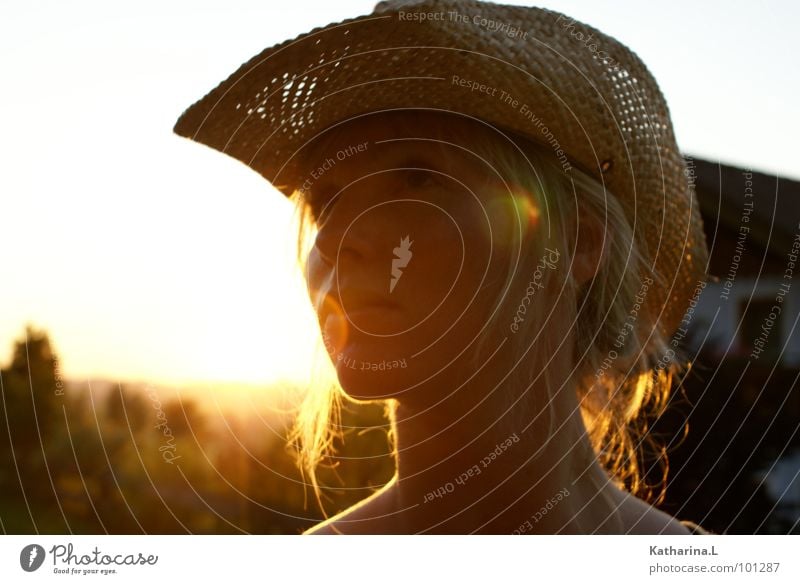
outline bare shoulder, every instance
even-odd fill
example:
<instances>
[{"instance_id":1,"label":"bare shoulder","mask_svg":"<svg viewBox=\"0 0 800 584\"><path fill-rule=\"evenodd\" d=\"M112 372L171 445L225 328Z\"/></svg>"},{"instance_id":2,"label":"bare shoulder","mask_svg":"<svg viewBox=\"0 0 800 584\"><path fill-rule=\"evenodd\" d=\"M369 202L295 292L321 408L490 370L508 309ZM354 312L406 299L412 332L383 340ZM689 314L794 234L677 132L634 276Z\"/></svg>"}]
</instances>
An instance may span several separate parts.
<instances>
[{"instance_id":1,"label":"bare shoulder","mask_svg":"<svg viewBox=\"0 0 800 584\"><path fill-rule=\"evenodd\" d=\"M340 535L344 534L337 525L338 520L342 514L330 518L310 528L303 533L303 535Z\"/></svg>"},{"instance_id":2,"label":"bare shoulder","mask_svg":"<svg viewBox=\"0 0 800 584\"><path fill-rule=\"evenodd\" d=\"M306 530L302 535L335 535L383 533L390 529L391 517L389 509L390 489L382 489L351 507Z\"/></svg>"},{"instance_id":3,"label":"bare shoulder","mask_svg":"<svg viewBox=\"0 0 800 584\"><path fill-rule=\"evenodd\" d=\"M690 535L691 531L675 518L640 499L632 495L628 495L620 509L626 529L626 533L638 535Z\"/></svg>"}]
</instances>

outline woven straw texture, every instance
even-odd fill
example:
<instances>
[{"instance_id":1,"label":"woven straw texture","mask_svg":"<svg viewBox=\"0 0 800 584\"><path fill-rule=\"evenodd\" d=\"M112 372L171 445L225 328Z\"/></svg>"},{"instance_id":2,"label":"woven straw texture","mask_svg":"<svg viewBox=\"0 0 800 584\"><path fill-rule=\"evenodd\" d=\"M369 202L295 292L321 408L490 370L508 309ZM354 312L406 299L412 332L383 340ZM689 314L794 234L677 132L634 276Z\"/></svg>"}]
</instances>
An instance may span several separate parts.
<instances>
[{"instance_id":1,"label":"woven straw texture","mask_svg":"<svg viewBox=\"0 0 800 584\"><path fill-rule=\"evenodd\" d=\"M429 0L420 2L381 2L372 14L321 27L259 53L182 114L173 131L245 162L288 196L305 178L297 162L299 149L321 131L334 124L365 113L400 108L438 109L483 119L566 153L570 162L596 178L619 197L651 264L652 274L662 278L665 286L649 287L644 307L667 335L674 333L699 282L704 281L708 253L698 206L676 144L666 103L652 76L637 56L617 41L592 28L550 10L469 1ZM497 89L493 95L463 87L453 80L453 75ZM504 94L517 101L517 105L501 98Z\"/></svg>"}]
</instances>

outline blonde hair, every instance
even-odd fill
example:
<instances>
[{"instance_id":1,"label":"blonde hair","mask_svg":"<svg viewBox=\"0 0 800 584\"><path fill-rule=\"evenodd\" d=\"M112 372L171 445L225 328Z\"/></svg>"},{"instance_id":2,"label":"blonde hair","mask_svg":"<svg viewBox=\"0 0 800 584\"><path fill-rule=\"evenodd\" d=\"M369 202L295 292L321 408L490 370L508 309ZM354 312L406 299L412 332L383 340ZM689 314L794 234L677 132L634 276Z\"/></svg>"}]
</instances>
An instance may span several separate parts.
<instances>
[{"instance_id":1,"label":"blonde hair","mask_svg":"<svg viewBox=\"0 0 800 584\"><path fill-rule=\"evenodd\" d=\"M661 486L656 502L663 500L668 468L665 449L648 433L648 418L660 416L667 404L674 377L685 370L686 354L670 347L641 300L643 288L665 285L658 276L649 272L648 251L634 237L634 231L619 200L596 180L575 166L563 165L551 148L473 118L473 124L447 124L449 114L443 111L434 124L426 123L426 129L438 138L442 156L450 156L454 145L485 161L513 193L516 209L523 217L532 210L537 211L538 229L520 232L524 254L509 258L502 290L509 306L493 313L485 330L490 331L509 326L509 309L513 312L534 269L548 246L569 251L568 225L580 208L605 222L604 259L595 278L579 287L570 276L560 278L557 270L545 270L541 285L565 295L567 312L574 318L577 391L582 416L594 452L612 479L620 486L648 500L653 500L653 486ZM335 380L308 389L289 438L298 455L298 465L307 473L319 501L320 488L314 471L323 459L333 455L334 440L341 436L340 409L345 393ZM536 371L544 373L548 394L552 391L547 368L536 361L554 353L549 334L540 338L534 357L519 361L548 316L541 311L525 317L510 339L516 360L529 366L515 366L509 387L528 388ZM315 227L303 190L297 189L292 196L298 212L297 264L305 271L305 259ZM661 470L661 480L652 486L644 479L651 471L643 467L644 455L650 453ZM531 418L531 409L517 406L504 419L511 425ZM497 139L475 141L473 131L477 123L496 133ZM335 128L314 145L316 151L330 146L338 132ZM472 355L477 366L490 335L483 335ZM548 396L551 429L554 419L552 394ZM387 401L387 414L393 426L392 403Z\"/></svg>"}]
</instances>

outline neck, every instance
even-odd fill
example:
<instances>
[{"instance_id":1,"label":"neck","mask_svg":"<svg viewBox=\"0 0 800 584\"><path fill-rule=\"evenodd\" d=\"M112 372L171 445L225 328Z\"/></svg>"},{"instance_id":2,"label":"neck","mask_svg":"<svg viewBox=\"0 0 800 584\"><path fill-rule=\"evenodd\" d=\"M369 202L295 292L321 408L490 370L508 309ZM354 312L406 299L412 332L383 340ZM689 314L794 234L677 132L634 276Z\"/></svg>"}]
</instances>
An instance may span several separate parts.
<instances>
[{"instance_id":1,"label":"neck","mask_svg":"<svg viewBox=\"0 0 800 584\"><path fill-rule=\"evenodd\" d=\"M498 409L496 396L508 393L501 387L493 388L476 382L437 404L398 404L395 413L397 444L397 476L394 485L394 505L400 531L411 533L574 533L614 532L614 506L622 494L611 482L597 460L585 431L573 385L562 385L559 395L568 397L553 400L555 416L551 430L548 407L534 407L524 395L548 395L543 381L523 394L523 398L504 415ZM523 407L529 408L530 416L517 416Z\"/></svg>"}]
</instances>

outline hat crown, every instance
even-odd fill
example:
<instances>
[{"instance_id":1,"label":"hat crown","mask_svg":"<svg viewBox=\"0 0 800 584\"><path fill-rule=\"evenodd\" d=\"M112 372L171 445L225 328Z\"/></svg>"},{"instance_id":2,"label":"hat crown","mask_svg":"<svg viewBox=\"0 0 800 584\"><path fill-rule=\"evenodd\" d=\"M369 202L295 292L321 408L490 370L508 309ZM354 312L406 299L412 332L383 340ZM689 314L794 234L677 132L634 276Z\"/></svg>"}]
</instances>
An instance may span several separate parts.
<instances>
[{"instance_id":1,"label":"hat crown","mask_svg":"<svg viewBox=\"0 0 800 584\"><path fill-rule=\"evenodd\" d=\"M376 4L372 14L379 14L385 12L394 11L400 9L413 7L421 4L425 4L427 0L382 0Z\"/></svg>"}]
</instances>

